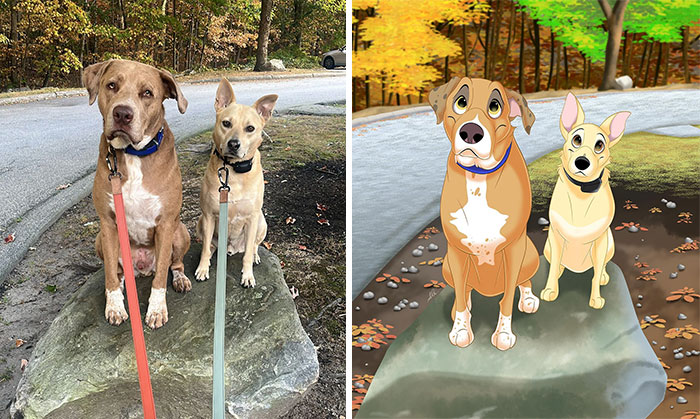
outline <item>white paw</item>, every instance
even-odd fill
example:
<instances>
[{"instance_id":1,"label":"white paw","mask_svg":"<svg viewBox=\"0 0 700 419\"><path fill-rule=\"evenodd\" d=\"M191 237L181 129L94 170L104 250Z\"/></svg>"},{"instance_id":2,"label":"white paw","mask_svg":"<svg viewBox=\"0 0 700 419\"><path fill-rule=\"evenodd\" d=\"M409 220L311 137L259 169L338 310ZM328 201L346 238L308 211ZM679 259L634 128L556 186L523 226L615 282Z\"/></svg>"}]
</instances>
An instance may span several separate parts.
<instances>
[{"instance_id":1,"label":"white paw","mask_svg":"<svg viewBox=\"0 0 700 419\"><path fill-rule=\"evenodd\" d=\"M516 342L516 337L511 330L511 316L504 316L499 312L499 318L498 325L495 331L492 335L491 340L492 344L498 349L502 351L508 350L514 346Z\"/></svg>"},{"instance_id":2,"label":"white paw","mask_svg":"<svg viewBox=\"0 0 700 419\"><path fill-rule=\"evenodd\" d=\"M257 248L255 254L254 258L254 262L256 265L260 263L261 260L258 253Z\"/></svg>"},{"instance_id":3,"label":"white paw","mask_svg":"<svg viewBox=\"0 0 700 419\"><path fill-rule=\"evenodd\" d=\"M191 290L191 282L187 276L183 272L179 271L172 271L173 277L173 287L175 291L183 293Z\"/></svg>"},{"instance_id":4,"label":"white paw","mask_svg":"<svg viewBox=\"0 0 700 419\"><path fill-rule=\"evenodd\" d=\"M254 287L256 283L255 279L252 272L248 273L242 273L241 284L243 287L250 288Z\"/></svg>"},{"instance_id":5,"label":"white paw","mask_svg":"<svg viewBox=\"0 0 700 419\"><path fill-rule=\"evenodd\" d=\"M149 304L146 316L146 324L153 329L161 328L168 320L168 313L165 295L166 295L166 289L164 288L160 289L152 288L150 297L149 298Z\"/></svg>"},{"instance_id":6,"label":"white paw","mask_svg":"<svg viewBox=\"0 0 700 419\"><path fill-rule=\"evenodd\" d=\"M205 263L200 263L195 273L195 277L197 281L203 281L209 279L209 263L207 262L203 262Z\"/></svg>"},{"instance_id":7,"label":"white paw","mask_svg":"<svg viewBox=\"0 0 700 419\"><path fill-rule=\"evenodd\" d=\"M520 293L520 297L518 305L518 309L522 312L527 313L534 313L538 310L540 302L539 298L533 294L531 288L527 287L519 286Z\"/></svg>"},{"instance_id":8,"label":"white paw","mask_svg":"<svg viewBox=\"0 0 700 419\"><path fill-rule=\"evenodd\" d=\"M471 315L468 310L461 312L457 311L455 314L455 318L452 329L449 335L450 342L454 345L463 348L471 344L474 338L470 323Z\"/></svg>"},{"instance_id":9,"label":"white paw","mask_svg":"<svg viewBox=\"0 0 700 419\"><path fill-rule=\"evenodd\" d=\"M110 291L105 291L106 299L105 316L108 322L113 325L118 325L127 320L128 319L128 315L124 305L124 297L121 289Z\"/></svg>"}]
</instances>

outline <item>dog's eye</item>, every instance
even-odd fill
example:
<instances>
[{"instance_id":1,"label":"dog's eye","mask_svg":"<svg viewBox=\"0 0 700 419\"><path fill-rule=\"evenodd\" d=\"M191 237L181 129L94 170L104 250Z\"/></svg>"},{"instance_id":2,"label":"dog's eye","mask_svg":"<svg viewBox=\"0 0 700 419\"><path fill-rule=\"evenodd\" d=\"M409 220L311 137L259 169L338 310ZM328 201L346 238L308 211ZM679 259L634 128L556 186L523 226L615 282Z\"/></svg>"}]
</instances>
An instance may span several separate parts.
<instances>
[{"instance_id":1,"label":"dog's eye","mask_svg":"<svg viewBox=\"0 0 700 419\"><path fill-rule=\"evenodd\" d=\"M222 120L222 125L226 128L230 128L231 126L231 122L226 120L224 120L223 122Z\"/></svg>"},{"instance_id":2,"label":"dog's eye","mask_svg":"<svg viewBox=\"0 0 700 419\"><path fill-rule=\"evenodd\" d=\"M115 88L116 86L114 82L109 82L111 83L108 83L106 87L110 90L116 89Z\"/></svg>"},{"instance_id":3,"label":"dog's eye","mask_svg":"<svg viewBox=\"0 0 700 419\"><path fill-rule=\"evenodd\" d=\"M501 114L502 109L500 103L495 99L494 99L490 102L488 111L490 116L495 119L496 118L498 118Z\"/></svg>"},{"instance_id":4,"label":"dog's eye","mask_svg":"<svg viewBox=\"0 0 700 419\"><path fill-rule=\"evenodd\" d=\"M581 136L577 134L573 136L572 142L573 146L577 148L581 146L582 142Z\"/></svg>"},{"instance_id":5,"label":"dog's eye","mask_svg":"<svg viewBox=\"0 0 700 419\"><path fill-rule=\"evenodd\" d=\"M248 132L252 132L255 131L255 127L251 125L249 125L246 127L246 131Z\"/></svg>"},{"instance_id":6,"label":"dog's eye","mask_svg":"<svg viewBox=\"0 0 700 419\"><path fill-rule=\"evenodd\" d=\"M153 96L153 95L152 91L147 89L143 93L143 97L149 97L149 98Z\"/></svg>"},{"instance_id":7,"label":"dog's eye","mask_svg":"<svg viewBox=\"0 0 700 419\"><path fill-rule=\"evenodd\" d=\"M461 95L460 95L454 103L453 107L455 112L459 114L463 114L466 110L467 106L467 100L465 96Z\"/></svg>"},{"instance_id":8,"label":"dog's eye","mask_svg":"<svg viewBox=\"0 0 700 419\"><path fill-rule=\"evenodd\" d=\"M605 148L605 143L601 140L597 140L599 141L596 141L594 148L595 153L601 153Z\"/></svg>"}]
</instances>

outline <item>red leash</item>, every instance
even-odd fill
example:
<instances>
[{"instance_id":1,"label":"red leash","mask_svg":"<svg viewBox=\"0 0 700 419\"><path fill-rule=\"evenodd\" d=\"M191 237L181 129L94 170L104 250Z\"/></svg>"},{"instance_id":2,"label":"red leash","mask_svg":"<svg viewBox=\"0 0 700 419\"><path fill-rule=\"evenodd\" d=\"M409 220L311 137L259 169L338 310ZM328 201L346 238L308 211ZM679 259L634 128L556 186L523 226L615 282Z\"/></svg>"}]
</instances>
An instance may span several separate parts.
<instances>
[{"instance_id":1,"label":"red leash","mask_svg":"<svg viewBox=\"0 0 700 419\"><path fill-rule=\"evenodd\" d=\"M156 415L147 357L139 304L133 268L129 237L126 222L121 184L121 175L117 170L117 161L115 152L111 147L107 157L107 162L110 172L109 179L111 183L121 255L124 274L128 306L135 352L144 417L146 419L155 419ZM110 160L110 154L113 158L113 164Z\"/></svg>"}]
</instances>

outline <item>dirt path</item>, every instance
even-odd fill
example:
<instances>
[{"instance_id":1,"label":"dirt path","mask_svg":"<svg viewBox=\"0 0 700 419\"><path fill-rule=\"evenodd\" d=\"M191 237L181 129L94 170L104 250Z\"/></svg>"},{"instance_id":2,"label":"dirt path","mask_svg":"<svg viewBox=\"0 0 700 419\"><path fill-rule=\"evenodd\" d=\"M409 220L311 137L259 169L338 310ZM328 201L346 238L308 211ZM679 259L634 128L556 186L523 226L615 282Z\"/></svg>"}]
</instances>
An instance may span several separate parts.
<instances>
[{"instance_id":1,"label":"dirt path","mask_svg":"<svg viewBox=\"0 0 700 419\"><path fill-rule=\"evenodd\" d=\"M297 308L303 325L317 348L321 370L318 382L287 417L294 418L339 416L345 413L345 332L345 121L344 117L289 116L274 117L266 129L273 141L265 140L261 150L265 170L266 188L264 209L269 226L266 241L284 264L283 270L287 284L298 289ZM6 417L21 373L21 360L30 358L34 346L44 333L64 304L90 274L101 268L101 262L94 254L94 239L98 229L97 217L89 195L66 212L55 224L46 231L0 287L0 417ZM183 203L182 218L192 236L199 211L199 184L209 155L211 136L207 133L178 143L178 155L183 177ZM296 219L295 224L286 224L288 216ZM329 225L317 223L320 218L328 219ZM317 202L325 208L319 211Z\"/></svg>"}]
</instances>

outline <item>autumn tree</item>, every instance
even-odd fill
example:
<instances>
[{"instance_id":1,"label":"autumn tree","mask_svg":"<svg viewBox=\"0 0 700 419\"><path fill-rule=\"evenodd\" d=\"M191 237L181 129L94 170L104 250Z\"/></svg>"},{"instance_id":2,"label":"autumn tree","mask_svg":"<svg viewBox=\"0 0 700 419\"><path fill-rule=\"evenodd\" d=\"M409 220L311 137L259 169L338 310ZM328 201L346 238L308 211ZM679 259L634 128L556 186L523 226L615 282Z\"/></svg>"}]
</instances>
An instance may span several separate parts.
<instances>
[{"instance_id":1,"label":"autumn tree","mask_svg":"<svg viewBox=\"0 0 700 419\"><path fill-rule=\"evenodd\" d=\"M259 28L257 44L256 61L254 69L256 71L266 71L270 69L270 64L268 60L268 45L270 30L270 25L272 12L273 0L261 0L260 24Z\"/></svg>"}]
</instances>

